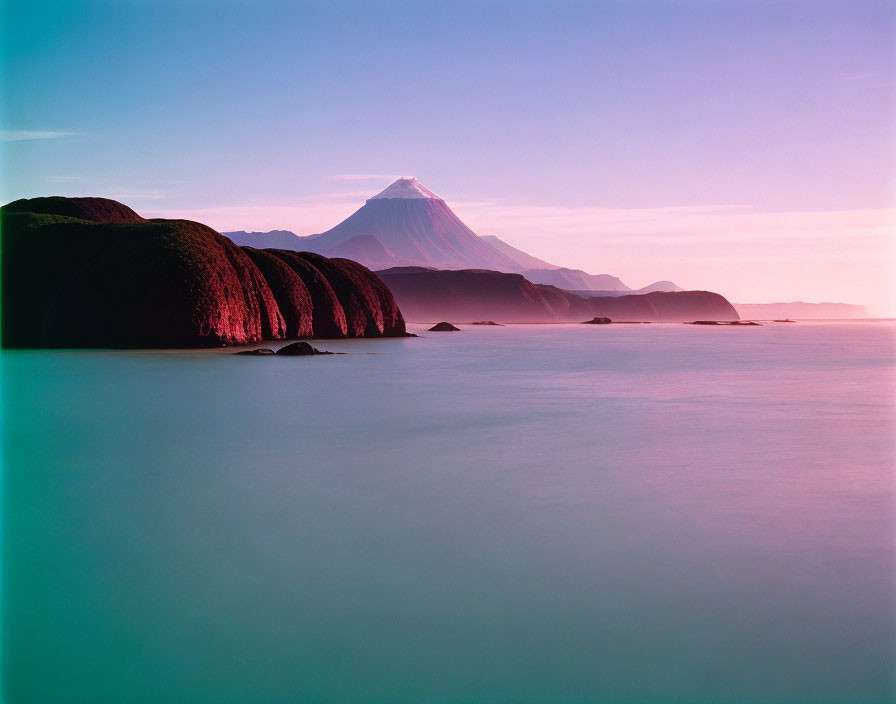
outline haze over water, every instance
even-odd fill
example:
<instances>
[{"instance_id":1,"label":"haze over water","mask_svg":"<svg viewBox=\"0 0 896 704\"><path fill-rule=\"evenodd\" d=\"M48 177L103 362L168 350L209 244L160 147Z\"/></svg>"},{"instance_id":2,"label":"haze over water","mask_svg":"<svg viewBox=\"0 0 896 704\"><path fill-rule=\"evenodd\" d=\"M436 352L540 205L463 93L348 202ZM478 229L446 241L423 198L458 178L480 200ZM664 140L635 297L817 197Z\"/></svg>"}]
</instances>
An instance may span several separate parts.
<instances>
[{"instance_id":1,"label":"haze over water","mask_svg":"<svg viewBox=\"0 0 896 704\"><path fill-rule=\"evenodd\" d=\"M896 483L894 479L894 323L854 322L711 328L671 325L465 327L461 333L425 333L425 339L315 342L344 356L309 358L245 358L222 352L3 351L5 680L10 702L650 702L882 702L896 699Z\"/></svg>"}]
</instances>

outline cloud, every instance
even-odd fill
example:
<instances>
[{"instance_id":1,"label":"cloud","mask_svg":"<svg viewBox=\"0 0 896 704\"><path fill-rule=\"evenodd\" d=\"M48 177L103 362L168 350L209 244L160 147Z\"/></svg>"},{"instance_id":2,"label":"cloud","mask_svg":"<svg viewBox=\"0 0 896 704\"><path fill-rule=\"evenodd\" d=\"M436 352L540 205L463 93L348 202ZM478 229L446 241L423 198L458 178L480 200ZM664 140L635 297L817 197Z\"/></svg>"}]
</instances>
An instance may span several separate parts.
<instances>
[{"instance_id":1,"label":"cloud","mask_svg":"<svg viewBox=\"0 0 896 704\"><path fill-rule=\"evenodd\" d=\"M48 131L26 130L2 130L0 133L0 141L9 142L37 140L56 139L75 136L82 136L84 133L67 131Z\"/></svg>"}]
</instances>

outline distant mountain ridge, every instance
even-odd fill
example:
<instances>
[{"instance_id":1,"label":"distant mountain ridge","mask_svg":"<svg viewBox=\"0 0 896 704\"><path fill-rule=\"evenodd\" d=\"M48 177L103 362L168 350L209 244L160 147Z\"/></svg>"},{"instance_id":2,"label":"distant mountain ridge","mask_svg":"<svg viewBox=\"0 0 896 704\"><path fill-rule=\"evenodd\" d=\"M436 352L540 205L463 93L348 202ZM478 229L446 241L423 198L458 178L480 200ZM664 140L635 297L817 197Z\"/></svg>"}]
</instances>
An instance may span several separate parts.
<instances>
[{"instance_id":1,"label":"distant mountain ridge","mask_svg":"<svg viewBox=\"0 0 896 704\"><path fill-rule=\"evenodd\" d=\"M226 232L221 233L239 246L249 246L257 248L276 248L300 251L299 244L303 238L290 231L284 230L272 230L267 232L243 231Z\"/></svg>"},{"instance_id":2,"label":"distant mountain ridge","mask_svg":"<svg viewBox=\"0 0 896 704\"><path fill-rule=\"evenodd\" d=\"M442 199L414 178L401 178L373 197L348 218L326 232L303 237L282 229L261 233L239 231L222 233L238 245L264 248L277 248L318 253L325 256L350 258L376 270L400 266L420 266L451 270L479 268L508 273L520 273L533 283L553 285L566 289L610 291L631 291L618 277L607 274L590 274L581 270L561 267L523 252L493 235L479 236L463 223ZM658 282L643 290L681 290L670 282Z\"/></svg>"},{"instance_id":3,"label":"distant mountain ridge","mask_svg":"<svg viewBox=\"0 0 896 704\"><path fill-rule=\"evenodd\" d=\"M722 295L705 291L657 292L586 298L552 286L533 283L520 274L481 270L440 270L422 267L397 267L375 272L389 287L407 319L423 322L442 320L462 322L488 319L508 323L580 322L597 316L610 318L616 321L658 321L739 320L738 312Z\"/></svg>"}]
</instances>

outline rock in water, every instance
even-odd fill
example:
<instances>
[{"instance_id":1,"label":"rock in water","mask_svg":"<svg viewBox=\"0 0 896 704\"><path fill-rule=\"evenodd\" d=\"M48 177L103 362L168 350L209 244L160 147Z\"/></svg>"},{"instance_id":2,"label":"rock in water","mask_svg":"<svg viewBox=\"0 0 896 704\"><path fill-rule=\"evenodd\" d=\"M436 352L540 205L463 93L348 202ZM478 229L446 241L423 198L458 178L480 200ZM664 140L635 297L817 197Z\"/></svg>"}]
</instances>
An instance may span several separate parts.
<instances>
[{"instance_id":1,"label":"rock in water","mask_svg":"<svg viewBox=\"0 0 896 704\"><path fill-rule=\"evenodd\" d=\"M501 326L503 325L490 320L485 321L476 321L471 323L472 325L489 326Z\"/></svg>"},{"instance_id":2,"label":"rock in water","mask_svg":"<svg viewBox=\"0 0 896 704\"><path fill-rule=\"evenodd\" d=\"M307 342L302 341L290 344L276 351L275 355L292 356L329 355L334 353L326 351L321 351L315 348Z\"/></svg>"},{"instance_id":3,"label":"rock in water","mask_svg":"<svg viewBox=\"0 0 896 704\"><path fill-rule=\"evenodd\" d=\"M612 322L610 318L606 317L595 317L592 319L584 322L584 324L609 324Z\"/></svg>"},{"instance_id":4,"label":"rock in water","mask_svg":"<svg viewBox=\"0 0 896 704\"><path fill-rule=\"evenodd\" d=\"M275 353L272 349L264 348L260 348L262 349L244 350L233 353L236 355L253 356L265 356L274 355Z\"/></svg>"},{"instance_id":5,"label":"rock in water","mask_svg":"<svg viewBox=\"0 0 896 704\"><path fill-rule=\"evenodd\" d=\"M459 329L453 325L447 322L440 322L436 324L436 325L429 329L429 331L459 331Z\"/></svg>"}]
</instances>

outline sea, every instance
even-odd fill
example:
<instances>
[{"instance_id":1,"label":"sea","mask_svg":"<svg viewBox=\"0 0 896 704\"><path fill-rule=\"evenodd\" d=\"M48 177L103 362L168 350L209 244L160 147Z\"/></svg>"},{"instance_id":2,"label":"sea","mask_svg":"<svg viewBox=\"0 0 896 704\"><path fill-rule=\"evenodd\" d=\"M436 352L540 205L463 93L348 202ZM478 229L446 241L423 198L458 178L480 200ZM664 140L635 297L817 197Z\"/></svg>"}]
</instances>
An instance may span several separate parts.
<instances>
[{"instance_id":1,"label":"sea","mask_svg":"<svg viewBox=\"0 0 896 704\"><path fill-rule=\"evenodd\" d=\"M2 351L3 701L8 704L547 703L875 703L896 701L896 324L892 321L803 321L743 327L670 324L461 326L461 332L435 333L411 324L419 339L315 341L317 347L345 354L314 357L245 357L232 351Z\"/></svg>"}]
</instances>

